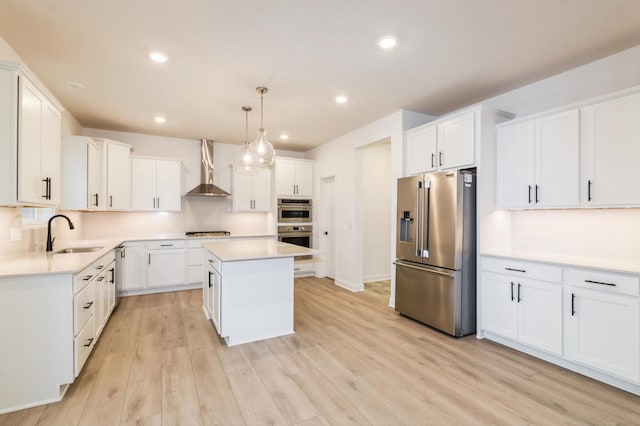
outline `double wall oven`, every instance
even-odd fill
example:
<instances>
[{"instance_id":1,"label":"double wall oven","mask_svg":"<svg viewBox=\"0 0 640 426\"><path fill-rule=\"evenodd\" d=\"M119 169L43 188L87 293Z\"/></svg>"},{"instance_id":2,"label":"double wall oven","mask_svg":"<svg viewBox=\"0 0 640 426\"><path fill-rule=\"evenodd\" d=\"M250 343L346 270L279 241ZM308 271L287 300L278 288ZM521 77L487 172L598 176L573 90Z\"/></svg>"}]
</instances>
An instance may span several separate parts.
<instances>
[{"instance_id":1,"label":"double wall oven","mask_svg":"<svg viewBox=\"0 0 640 426\"><path fill-rule=\"evenodd\" d=\"M312 248L313 233L312 230L312 199L294 199L278 198L278 240L284 242L310 248Z\"/></svg>"}]
</instances>

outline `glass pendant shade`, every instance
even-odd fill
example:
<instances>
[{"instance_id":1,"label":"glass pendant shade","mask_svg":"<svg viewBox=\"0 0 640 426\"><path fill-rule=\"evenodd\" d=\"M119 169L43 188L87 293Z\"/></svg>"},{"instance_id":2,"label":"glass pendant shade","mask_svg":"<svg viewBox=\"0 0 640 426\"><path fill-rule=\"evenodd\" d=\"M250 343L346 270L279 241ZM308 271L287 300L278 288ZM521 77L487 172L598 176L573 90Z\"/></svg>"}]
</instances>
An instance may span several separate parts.
<instances>
[{"instance_id":1,"label":"glass pendant shade","mask_svg":"<svg viewBox=\"0 0 640 426\"><path fill-rule=\"evenodd\" d=\"M253 159L258 167L271 167L274 163L276 154L273 146L268 139L263 124L263 96L269 90L265 87L257 87L256 91L261 94L261 125L256 138L250 145L250 150L252 151Z\"/></svg>"},{"instance_id":2,"label":"glass pendant shade","mask_svg":"<svg viewBox=\"0 0 640 426\"><path fill-rule=\"evenodd\" d=\"M252 109L249 107L242 107L242 109L246 115L246 125L245 140L243 143L241 152L234 161L233 166L236 173L240 175L254 175L258 173L257 160L251 148L251 145L248 141L248 113Z\"/></svg>"},{"instance_id":3,"label":"glass pendant shade","mask_svg":"<svg viewBox=\"0 0 640 426\"><path fill-rule=\"evenodd\" d=\"M269 141L267 137L265 129L260 129L255 140L251 143L250 148L254 160L259 166L264 167L268 167L274 164L276 155L275 150L273 146Z\"/></svg>"}]
</instances>

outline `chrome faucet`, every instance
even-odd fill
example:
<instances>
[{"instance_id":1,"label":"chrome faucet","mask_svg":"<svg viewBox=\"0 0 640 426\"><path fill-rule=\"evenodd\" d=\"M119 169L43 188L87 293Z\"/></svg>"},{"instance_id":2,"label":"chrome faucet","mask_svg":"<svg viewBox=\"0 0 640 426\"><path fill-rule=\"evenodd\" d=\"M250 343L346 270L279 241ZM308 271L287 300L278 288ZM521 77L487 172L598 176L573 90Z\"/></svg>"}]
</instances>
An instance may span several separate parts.
<instances>
[{"instance_id":1,"label":"chrome faucet","mask_svg":"<svg viewBox=\"0 0 640 426\"><path fill-rule=\"evenodd\" d=\"M53 249L53 245L56 237L52 238L51 233L51 223L55 218L60 217L65 218L69 224L69 228L72 230L75 228L73 224L70 219L66 216L61 214L58 214L51 217L48 222L47 232L47 236L46 251L50 253Z\"/></svg>"}]
</instances>

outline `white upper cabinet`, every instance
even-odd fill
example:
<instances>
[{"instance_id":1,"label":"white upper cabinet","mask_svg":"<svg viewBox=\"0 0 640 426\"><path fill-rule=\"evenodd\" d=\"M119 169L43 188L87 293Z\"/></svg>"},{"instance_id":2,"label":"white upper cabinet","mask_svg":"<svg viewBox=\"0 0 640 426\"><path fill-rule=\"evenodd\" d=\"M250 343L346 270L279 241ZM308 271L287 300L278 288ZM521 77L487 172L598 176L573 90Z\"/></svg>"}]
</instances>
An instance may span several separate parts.
<instances>
[{"instance_id":1,"label":"white upper cabinet","mask_svg":"<svg viewBox=\"0 0 640 426\"><path fill-rule=\"evenodd\" d=\"M102 165L102 144L84 136L67 136L62 139L61 152L61 196L60 207L65 210L104 210L106 206L106 201L103 190L104 179Z\"/></svg>"},{"instance_id":2,"label":"white upper cabinet","mask_svg":"<svg viewBox=\"0 0 640 426\"><path fill-rule=\"evenodd\" d=\"M580 155L579 120L579 111L576 109L542 117L503 124L497 127L497 205L502 208L530 208L575 207L579 206L579 161Z\"/></svg>"},{"instance_id":3,"label":"white upper cabinet","mask_svg":"<svg viewBox=\"0 0 640 426\"><path fill-rule=\"evenodd\" d=\"M60 190L60 119L62 108L58 103L27 69L19 65L0 61L0 171L0 205L58 206Z\"/></svg>"},{"instance_id":4,"label":"white upper cabinet","mask_svg":"<svg viewBox=\"0 0 640 426\"><path fill-rule=\"evenodd\" d=\"M275 169L275 175L276 195L279 197L312 197L313 187L313 162L310 160L280 157L276 158Z\"/></svg>"},{"instance_id":5,"label":"white upper cabinet","mask_svg":"<svg viewBox=\"0 0 640 426\"><path fill-rule=\"evenodd\" d=\"M532 202L532 186L534 182L534 126L533 121L526 121L504 125L497 128L497 207L529 207Z\"/></svg>"},{"instance_id":6,"label":"white upper cabinet","mask_svg":"<svg viewBox=\"0 0 640 426\"><path fill-rule=\"evenodd\" d=\"M418 128L407 131L406 136L406 173L410 175L433 171L437 170L437 164L436 160L437 152L437 129L435 124L433 125L425 125Z\"/></svg>"},{"instance_id":7,"label":"white upper cabinet","mask_svg":"<svg viewBox=\"0 0 640 426\"><path fill-rule=\"evenodd\" d=\"M106 155L104 161L106 161L106 206L107 210L130 210L131 206L131 155L130 146L116 142L104 140L105 144Z\"/></svg>"},{"instance_id":8,"label":"white upper cabinet","mask_svg":"<svg viewBox=\"0 0 640 426\"><path fill-rule=\"evenodd\" d=\"M454 114L406 131L405 170L407 175L424 173L439 170L456 169L476 166L476 150L479 136L477 122L481 113L481 107L475 107L469 110Z\"/></svg>"},{"instance_id":9,"label":"white upper cabinet","mask_svg":"<svg viewBox=\"0 0 640 426\"><path fill-rule=\"evenodd\" d=\"M438 134L438 150L437 161L439 169L444 169L459 168L469 166L473 166L475 162L475 144L476 140L475 129L475 122L476 116L475 112L468 112L445 120L437 124Z\"/></svg>"},{"instance_id":10,"label":"white upper cabinet","mask_svg":"<svg viewBox=\"0 0 640 426\"><path fill-rule=\"evenodd\" d=\"M267 212L271 211L272 203L271 176L271 169L259 168L256 175L244 175L237 173L234 169L233 176L233 211L238 212L242 211L249 212Z\"/></svg>"},{"instance_id":11,"label":"white upper cabinet","mask_svg":"<svg viewBox=\"0 0 640 426\"><path fill-rule=\"evenodd\" d=\"M640 206L640 168L637 163L640 156L640 94L636 93L581 108L582 136L585 155L584 159L585 171L582 179L584 204L588 206Z\"/></svg>"},{"instance_id":12,"label":"white upper cabinet","mask_svg":"<svg viewBox=\"0 0 640 426\"><path fill-rule=\"evenodd\" d=\"M131 192L132 190L131 206L132 210L151 211L181 211L181 161L171 160L135 157L131 161Z\"/></svg>"}]
</instances>

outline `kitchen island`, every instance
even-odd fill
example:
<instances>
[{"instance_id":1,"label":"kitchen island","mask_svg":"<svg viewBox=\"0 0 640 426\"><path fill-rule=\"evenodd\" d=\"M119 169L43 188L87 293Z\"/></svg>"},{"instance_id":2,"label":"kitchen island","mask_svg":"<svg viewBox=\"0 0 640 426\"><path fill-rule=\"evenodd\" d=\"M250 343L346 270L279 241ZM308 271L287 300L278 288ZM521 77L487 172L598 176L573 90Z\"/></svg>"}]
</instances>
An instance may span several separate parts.
<instances>
[{"instance_id":1,"label":"kitchen island","mask_svg":"<svg viewBox=\"0 0 640 426\"><path fill-rule=\"evenodd\" d=\"M203 279L203 307L205 314L212 322L216 330L229 346L251 342L294 333L293 323L294 281L294 257L318 254L317 250L271 240L228 240L202 244L207 261Z\"/></svg>"}]
</instances>

